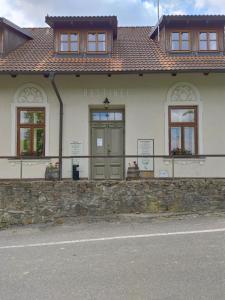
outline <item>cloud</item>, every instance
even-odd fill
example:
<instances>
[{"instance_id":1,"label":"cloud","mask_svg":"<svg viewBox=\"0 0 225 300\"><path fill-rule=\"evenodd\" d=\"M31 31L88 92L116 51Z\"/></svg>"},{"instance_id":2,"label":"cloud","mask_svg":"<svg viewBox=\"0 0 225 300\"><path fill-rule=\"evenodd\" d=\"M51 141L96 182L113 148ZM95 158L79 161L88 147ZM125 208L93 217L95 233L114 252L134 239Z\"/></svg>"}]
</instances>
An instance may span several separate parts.
<instances>
[{"instance_id":1,"label":"cloud","mask_svg":"<svg viewBox=\"0 0 225 300\"><path fill-rule=\"evenodd\" d=\"M195 3L195 8L199 10L203 10L205 13L214 14L212 13L218 14L225 13L225 0L196 0Z\"/></svg>"},{"instance_id":2,"label":"cloud","mask_svg":"<svg viewBox=\"0 0 225 300\"><path fill-rule=\"evenodd\" d=\"M45 21L45 17L47 14L52 15L102 15L114 15L118 16L119 24L120 26L131 25L135 26L142 25L155 25L157 20L157 0L63 0L9 0L0 0L1 16L2 16L23 27L42 26L46 26ZM225 0L160 0L160 14L208 14L213 13L217 14L225 12Z\"/></svg>"},{"instance_id":3,"label":"cloud","mask_svg":"<svg viewBox=\"0 0 225 300\"><path fill-rule=\"evenodd\" d=\"M9 1L5 0L0 0L0 7L4 7L4 11L0 10L2 15L21 26L47 26L44 22L44 18L47 14L52 15L118 15L119 25L150 25L155 23L157 15L155 5L154 7L153 1L137 0L68 0L64 1L58 0L13 0Z\"/></svg>"}]
</instances>

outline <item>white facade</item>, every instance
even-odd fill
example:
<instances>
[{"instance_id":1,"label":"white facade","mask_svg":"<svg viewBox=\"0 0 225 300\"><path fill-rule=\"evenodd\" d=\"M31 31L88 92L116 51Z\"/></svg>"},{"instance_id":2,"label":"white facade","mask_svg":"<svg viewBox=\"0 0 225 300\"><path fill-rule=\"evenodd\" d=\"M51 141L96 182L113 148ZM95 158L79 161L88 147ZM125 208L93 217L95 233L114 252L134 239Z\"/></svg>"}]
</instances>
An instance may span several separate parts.
<instances>
[{"instance_id":1,"label":"white facade","mask_svg":"<svg viewBox=\"0 0 225 300\"><path fill-rule=\"evenodd\" d=\"M103 102L106 97L110 100L110 108L123 108L125 112L125 155L137 155L137 139L154 139L154 155L169 155L168 122L168 105L193 105L198 106L198 136L199 154L225 154L225 80L223 74L211 74L207 76L196 74L179 74L174 77L169 74L156 74L140 76L136 75L113 75L109 77L105 75L84 75L78 78L72 75L56 76L56 81L64 106L63 141L63 156L71 156L71 143L76 142L81 144L81 155L90 155L90 109L103 107ZM45 152L46 156L57 156L59 145L59 103L49 79L38 75L20 75L15 78L5 75L0 75L0 156L15 156L17 139L16 107L46 107L46 130ZM225 158L214 158L196 159L177 159L175 163L175 176L194 177L225 177ZM24 178L43 178L46 166L51 160L30 160L23 162L22 174ZM0 178L19 178L21 174L21 160L0 159ZM172 159L155 159L154 177L172 176ZM80 177L85 178L90 178L90 163L88 159L80 159ZM71 178L71 159L63 160L63 178ZM37 96L29 97L29 89L34 89ZM125 174L129 163L136 159L126 159L125 168ZM25 88L27 92L24 97Z\"/></svg>"}]
</instances>

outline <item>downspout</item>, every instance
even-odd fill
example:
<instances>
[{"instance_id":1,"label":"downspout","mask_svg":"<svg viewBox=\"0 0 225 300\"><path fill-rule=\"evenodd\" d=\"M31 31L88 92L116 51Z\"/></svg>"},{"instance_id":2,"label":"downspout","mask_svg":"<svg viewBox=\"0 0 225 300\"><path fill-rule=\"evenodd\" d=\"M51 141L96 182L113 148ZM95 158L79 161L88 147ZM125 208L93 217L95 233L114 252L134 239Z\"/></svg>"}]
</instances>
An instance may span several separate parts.
<instances>
[{"instance_id":1,"label":"downspout","mask_svg":"<svg viewBox=\"0 0 225 300\"><path fill-rule=\"evenodd\" d=\"M62 178L62 166L63 158L62 160L63 152L62 154L63 150L63 102L60 94L56 84L55 81L55 74L51 72L49 77L54 91L56 95L59 102L60 107L59 118L59 152L59 179L61 182Z\"/></svg>"}]
</instances>

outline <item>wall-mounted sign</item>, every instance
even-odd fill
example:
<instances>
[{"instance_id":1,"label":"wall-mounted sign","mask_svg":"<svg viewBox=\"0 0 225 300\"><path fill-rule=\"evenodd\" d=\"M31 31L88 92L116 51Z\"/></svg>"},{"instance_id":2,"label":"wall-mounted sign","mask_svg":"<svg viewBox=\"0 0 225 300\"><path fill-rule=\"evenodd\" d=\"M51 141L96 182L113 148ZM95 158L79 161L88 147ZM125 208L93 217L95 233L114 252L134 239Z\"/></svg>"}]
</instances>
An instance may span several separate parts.
<instances>
[{"instance_id":1,"label":"wall-mounted sign","mask_svg":"<svg viewBox=\"0 0 225 300\"><path fill-rule=\"evenodd\" d=\"M83 144L80 142L75 141L70 143L70 150L71 156L82 156L83 148ZM73 158L72 161L73 164L80 164L80 159L78 158Z\"/></svg>"},{"instance_id":2,"label":"wall-mounted sign","mask_svg":"<svg viewBox=\"0 0 225 300\"><path fill-rule=\"evenodd\" d=\"M154 140L152 139L138 139L137 144L137 152L138 156L149 156L154 155ZM138 158L138 165L140 170L143 171L154 171L154 158L150 157L145 157L141 158Z\"/></svg>"}]
</instances>

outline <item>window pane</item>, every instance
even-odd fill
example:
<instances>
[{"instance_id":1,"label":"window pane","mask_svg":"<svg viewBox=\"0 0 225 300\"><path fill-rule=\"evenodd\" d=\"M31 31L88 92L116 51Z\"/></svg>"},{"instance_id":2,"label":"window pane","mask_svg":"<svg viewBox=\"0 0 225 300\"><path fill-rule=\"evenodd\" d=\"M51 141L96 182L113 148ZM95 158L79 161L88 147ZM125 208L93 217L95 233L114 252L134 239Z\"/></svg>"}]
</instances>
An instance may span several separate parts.
<instances>
[{"instance_id":1,"label":"window pane","mask_svg":"<svg viewBox=\"0 0 225 300\"><path fill-rule=\"evenodd\" d=\"M110 112L109 114L108 112L108 120L113 121L115 120L115 113L114 112Z\"/></svg>"},{"instance_id":2,"label":"window pane","mask_svg":"<svg viewBox=\"0 0 225 300\"><path fill-rule=\"evenodd\" d=\"M182 41L182 46L181 50L189 50L189 41Z\"/></svg>"},{"instance_id":3,"label":"window pane","mask_svg":"<svg viewBox=\"0 0 225 300\"><path fill-rule=\"evenodd\" d=\"M171 112L171 122L194 122L195 120L195 110L190 108L191 109L172 109Z\"/></svg>"},{"instance_id":4,"label":"window pane","mask_svg":"<svg viewBox=\"0 0 225 300\"><path fill-rule=\"evenodd\" d=\"M181 35L181 38L184 42L184 40L187 41L189 40L189 33L185 32L184 31Z\"/></svg>"},{"instance_id":5,"label":"window pane","mask_svg":"<svg viewBox=\"0 0 225 300\"><path fill-rule=\"evenodd\" d=\"M199 46L200 50L207 50L207 41L200 41L200 48Z\"/></svg>"},{"instance_id":6,"label":"window pane","mask_svg":"<svg viewBox=\"0 0 225 300\"><path fill-rule=\"evenodd\" d=\"M217 33L214 32L210 32L209 35L209 39L212 40L217 40Z\"/></svg>"},{"instance_id":7,"label":"window pane","mask_svg":"<svg viewBox=\"0 0 225 300\"><path fill-rule=\"evenodd\" d=\"M116 112L115 115L115 120L118 121L122 121L123 120L123 116L122 112Z\"/></svg>"},{"instance_id":8,"label":"window pane","mask_svg":"<svg viewBox=\"0 0 225 300\"><path fill-rule=\"evenodd\" d=\"M20 155L31 155L31 151L30 138L30 128L20 128Z\"/></svg>"},{"instance_id":9,"label":"window pane","mask_svg":"<svg viewBox=\"0 0 225 300\"><path fill-rule=\"evenodd\" d=\"M177 32L173 32L172 35L172 40L176 40L179 41L179 33Z\"/></svg>"},{"instance_id":10,"label":"window pane","mask_svg":"<svg viewBox=\"0 0 225 300\"><path fill-rule=\"evenodd\" d=\"M40 156L44 155L44 129L42 128L36 128L34 129L34 133L33 150L35 155Z\"/></svg>"},{"instance_id":11,"label":"window pane","mask_svg":"<svg viewBox=\"0 0 225 300\"><path fill-rule=\"evenodd\" d=\"M96 41L96 34L94 33L89 33L88 36L88 41Z\"/></svg>"},{"instance_id":12,"label":"window pane","mask_svg":"<svg viewBox=\"0 0 225 300\"><path fill-rule=\"evenodd\" d=\"M33 112L25 111L20 111L20 124L33 124L34 120L34 117Z\"/></svg>"},{"instance_id":13,"label":"window pane","mask_svg":"<svg viewBox=\"0 0 225 300\"><path fill-rule=\"evenodd\" d=\"M76 42L72 42L71 45L71 49L69 49L73 52L78 52L78 43Z\"/></svg>"},{"instance_id":14,"label":"window pane","mask_svg":"<svg viewBox=\"0 0 225 300\"><path fill-rule=\"evenodd\" d=\"M181 151L181 128L177 127L173 127L172 129L171 127L171 152L173 152L175 154L180 151Z\"/></svg>"},{"instance_id":15,"label":"window pane","mask_svg":"<svg viewBox=\"0 0 225 300\"><path fill-rule=\"evenodd\" d=\"M106 36L105 33L99 33L98 36L98 41L105 41L106 40Z\"/></svg>"},{"instance_id":16,"label":"window pane","mask_svg":"<svg viewBox=\"0 0 225 300\"><path fill-rule=\"evenodd\" d=\"M185 154L195 154L195 139L194 128L192 127L185 127L184 130L184 144Z\"/></svg>"},{"instance_id":17,"label":"window pane","mask_svg":"<svg viewBox=\"0 0 225 300\"><path fill-rule=\"evenodd\" d=\"M68 34L64 33L62 34L61 35L61 41L63 42L67 42L68 40Z\"/></svg>"},{"instance_id":18,"label":"window pane","mask_svg":"<svg viewBox=\"0 0 225 300\"><path fill-rule=\"evenodd\" d=\"M99 121L100 119L100 114L98 112L94 112L93 114L92 112L92 120L95 121Z\"/></svg>"},{"instance_id":19,"label":"window pane","mask_svg":"<svg viewBox=\"0 0 225 300\"><path fill-rule=\"evenodd\" d=\"M172 41L172 50L179 50L179 41Z\"/></svg>"},{"instance_id":20,"label":"window pane","mask_svg":"<svg viewBox=\"0 0 225 300\"><path fill-rule=\"evenodd\" d=\"M70 36L71 43L72 42L78 41L78 34L74 33L73 32Z\"/></svg>"},{"instance_id":21,"label":"window pane","mask_svg":"<svg viewBox=\"0 0 225 300\"><path fill-rule=\"evenodd\" d=\"M89 42L88 45L88 51L97 51L96 45L95 41L93 44L93 42Z\"/></svg>"},{"instance_id":22,"label":"window pane","mask_svg":"<svg viewBox=\"0 0 225 300\"><path fill-rule=\"evenodd\" d=\"M34 124L44 124L45 122L45 115L43 111L41 112L35 112L33 113L34 119Z\"/></svg>"},{"instance_id":23,"label":"window pane","mask_svg":"<svg viewBox=\"0 0 225 300\"><path fill-rule=\"evenodd\" d=\"M207 50L207 41L200 41L200 48L199 46L200 50Z\"/></svg>"},{"instance_id":24,"label":"window pane","mask_svg":"<svg viewBox=\"0 0 225 300\"><path fill-rule=\"evenodd\" d=\"M109 113L107 112L101 112L100 115L100 120L103 121L107 121L109 116Z\"/></svg>"},{"instance_id":25,"label":"window pane","mask_svg":"<svg viewBox=\"0 0 225 300\"><path fill-rule=\"evenodd\" d=\"M60 51L69 51L68 43L64 43L66 42L62 43L61 44Z\"/></svg>"},{"instance_id":26,"label":"window pane","mask_svg":"<svg viewBox=\"0 0 225 300\"><path fill-rule=\"evenodd\" d=\"M99 42L98 45L98 51L106 51L106 47L105 42Z\"/></svg>"},{"instance_id":27,"label":"window pane","mask_svg":"<svg viewBox=\"0 0 225 300\"><path fill-rule=\"evenodd\" d=\"M207 33L205 32L201 32L199 36L200 40L207 40Z\"/></svg>"},{"instance_id":28,"label":"window pane","mask_svg":"<svg viewBox=\"0 0 225 300\"><path fill-rule=\"evenodd\" d=\"M215 41L210 41L209 44L210 50L217 50L217 42Z\"/></svg>"}]
</instances>

